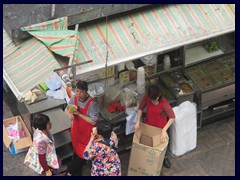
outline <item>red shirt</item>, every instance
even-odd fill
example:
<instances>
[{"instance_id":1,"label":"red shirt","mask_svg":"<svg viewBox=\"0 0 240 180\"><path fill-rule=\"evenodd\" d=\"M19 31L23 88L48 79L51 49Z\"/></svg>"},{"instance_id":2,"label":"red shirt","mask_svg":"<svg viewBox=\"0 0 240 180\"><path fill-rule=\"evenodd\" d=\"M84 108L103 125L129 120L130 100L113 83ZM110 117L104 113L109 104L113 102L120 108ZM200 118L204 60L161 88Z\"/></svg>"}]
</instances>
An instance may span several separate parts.
<instances>
[{"instance_id":1,"label":"red shirt","mask_svg":"<svg viewBox=\"0 0 240 180\"><path fill-rule=\"evenodd\" d=\"M159 103L158 105L154 105L149 98L145 95L142 100L139 107L139 110L144 110L146 106L147 107L145 123L156 127L163 128L167 123L168 117L169 119L171 118L175 119L175 115L171 106L165 97L162 97L162 99Z\"/></svg>"}]
</instances>

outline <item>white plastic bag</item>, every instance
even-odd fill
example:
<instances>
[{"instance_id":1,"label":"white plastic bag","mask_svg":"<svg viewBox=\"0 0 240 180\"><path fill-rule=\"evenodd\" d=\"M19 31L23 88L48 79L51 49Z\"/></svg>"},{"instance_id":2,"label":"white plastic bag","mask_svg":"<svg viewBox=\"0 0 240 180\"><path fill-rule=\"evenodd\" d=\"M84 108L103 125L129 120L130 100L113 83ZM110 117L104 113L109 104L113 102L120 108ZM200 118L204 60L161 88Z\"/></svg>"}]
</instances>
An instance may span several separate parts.
<instances>
[{"instance_id":1,"label":"white plastic bag","mask_svg":"<svg viewBox=\"0 0 240 180\"><path fill-rule=\"evenodd\" d=\"M6 128L9 135L8 137L15 142L21 138L26 137L26 135L21 124L21 122L19 122L17 116L16 118L16 122L13 124L11 124L8 126Z\"/></svg>"},{"instance_id":2,"label":"white plastic bag","mask_svg":"<svg viewBox=\"0 0 240 180\"><path fill-rule=\"evenodd\" d=\"M127 108L131 107L135 107L137 104L137 93L133 91L128 88L124 88L122 93L121 96L121 105L125 106Z\"/></svg>"},{"instance_id":3,"label":"white plastic bag","mask_svg":"<svg viewBox=\"0 0 240 180\"><path fill-rule=\"evenodd\" d=\"M126 127L125 131L126 135L133 133L135 131L134 127L136 122L137 116L137 112L134 110L133 110L131 115L127 116L126 119Z\"/></svg>"},{"instance_id":4,"label":"white plastic bag","mask_svg":"<svg viewBox=\"0 0 240 180\"><path fill-rule=\"evenodd\" d=\"M60 76L57 75L57 73L55 73L47 79L46 82L45 82L50 91L54 91L58 89L62 86L62 82Z\"/></svg>"},{"instance_id":5,"label":"white plastic bag","mask_svg":"<svg viewBox=\"0 0 240 180\"><path fill-rule=\"evenodd\" d=\"M173 110L175 114L176 118L173 124L171 125L170 130L170 151L173 156L180 156L196 148L197 142L197 115L196 104L189 101L185 101L178 106L174 107Z\"/></svg>"},{"instance_id":6,"label":"white plastic bag","mask_svg":"<svg viewBox=\"0 0 240 180\"><path fill-rule=\"evenodd\" d=\"M140 59L144 64L148 66L152 66L152 65L156 64L157 60L157 54L150 54L152 55L148 55L140 58Z\"/></svg>"}]
</instances>

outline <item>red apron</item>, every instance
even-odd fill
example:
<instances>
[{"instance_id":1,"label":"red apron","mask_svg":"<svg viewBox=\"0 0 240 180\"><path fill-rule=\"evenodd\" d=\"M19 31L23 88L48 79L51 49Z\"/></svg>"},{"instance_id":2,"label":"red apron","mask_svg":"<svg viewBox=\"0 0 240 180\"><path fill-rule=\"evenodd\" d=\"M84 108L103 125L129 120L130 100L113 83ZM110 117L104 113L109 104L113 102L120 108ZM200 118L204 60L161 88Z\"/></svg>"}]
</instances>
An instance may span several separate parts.
<instances>
[{"instance_id":1,"label":"red apron","mask_svg":"<svg viewBox=\"0 0 240 180\"><path fill-rule=\"evenodd\" d=\"M71 132L72 144L74 152L81 158L83 158L83 153L87 144L89 142L93 126L94 128L95 126L88 123L80 117L75 115L74 114L74 118L73 123L71 128ZM91 102L94 101L94 98L91 98L87 103L84 109L83 109L78 106L77 97L75 96L74 100L74 104L77 106L80 113L86 116L87 112L88 109Z\"/></svg>"},{"instance_id":2,"label":"red apron","mask_svg":"<svg viewBox=\"0 0 240 180\"><path fill-rule=\"evenodd\" d=\"M167 102L165 98L164 98L160 101L158 105L154 105L148 97L147 99L147 105L146 118L144 122L145 123L162 129L167 123L167 117L165 111L164 113L163 105Z\"/></svg>"}]
</instances>

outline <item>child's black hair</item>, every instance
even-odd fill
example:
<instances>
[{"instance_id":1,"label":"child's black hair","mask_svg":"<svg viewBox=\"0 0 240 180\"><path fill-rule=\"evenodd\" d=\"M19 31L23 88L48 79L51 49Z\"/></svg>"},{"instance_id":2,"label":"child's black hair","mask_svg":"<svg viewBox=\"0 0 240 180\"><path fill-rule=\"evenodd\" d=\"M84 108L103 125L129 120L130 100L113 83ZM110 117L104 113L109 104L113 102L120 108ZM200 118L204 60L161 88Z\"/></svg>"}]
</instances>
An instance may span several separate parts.
<instances>
[{"instance_id":1,"label":"child's black hair","mask_svg":"<svg viewBox=\"0 0 240 180\"><path fill-rule=\"evenodd\" d=\"M99 135L102 135L105 140L108 139L110 139L112 130L113 130L112 127L108 121L104 120L103 121L99 121L97 127L97 131Z\"/></svg>"},{"instance_id":2,"label":"child's black hair","mask_svg":"<svg viewBox=\"0 0 240 180\"><path fill-rule=\"evenodd\" d=\"M33 126L36 130L38 128L40 130L46 130L48 122L50 122L50 120L48 116L43 114L39 114L35 116L33 120Z\"/></svg>"}]
</instances>

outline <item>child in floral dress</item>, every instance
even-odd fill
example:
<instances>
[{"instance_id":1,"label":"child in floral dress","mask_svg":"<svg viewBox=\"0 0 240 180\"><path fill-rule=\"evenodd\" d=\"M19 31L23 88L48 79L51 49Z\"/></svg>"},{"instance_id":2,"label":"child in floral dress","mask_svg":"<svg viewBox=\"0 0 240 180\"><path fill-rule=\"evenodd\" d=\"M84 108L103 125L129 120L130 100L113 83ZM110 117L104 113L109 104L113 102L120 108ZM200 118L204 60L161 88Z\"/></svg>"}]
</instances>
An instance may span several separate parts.
<instances>
[{"instance_id":1,"label":"child in floral dress","mask_svg":"<svg viewBox=\"0 0 240 180\"><path fill-rule=\"evenodd\" d=\"M45 171L47 177L48 176L53 176L51 175L56 174L61 173L59 169L62 163L60 158L57 155L55 149L54 140L52 135L49 131L51 128L51 123L49 117L43 114L40 114L35 117L33 122L33 126L35 129L33 137L33 143L30 147L24 161L24 165L25 164L35 171L40 174Z\"/></svg>"},{"instance_id":2,"label":"child in floral dress","mask_svg":"<svg viewBox=\"0 0 240 180\"><path fill-rule=\"evenodd\" d=\"M84 154L84 158L88 160L92 160L91 176L121 176L121 163L118 155L114 149L118 145L118 141L117 137L109 123L110 122L104 121L100 121L97 126L97 128L93 128L93 132L91 133L91 137L89 142L85 149Z\"/></svg>"}]
</instances>

